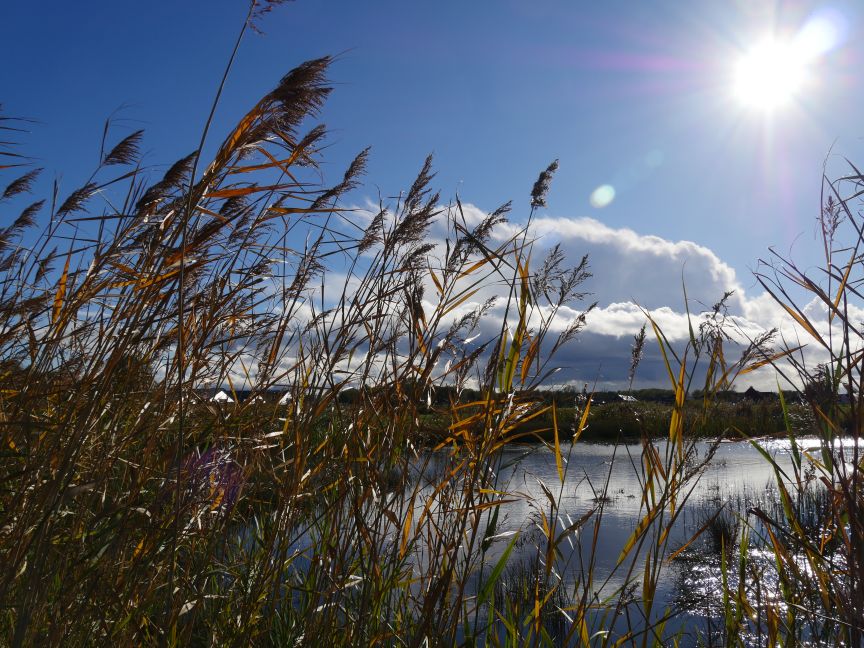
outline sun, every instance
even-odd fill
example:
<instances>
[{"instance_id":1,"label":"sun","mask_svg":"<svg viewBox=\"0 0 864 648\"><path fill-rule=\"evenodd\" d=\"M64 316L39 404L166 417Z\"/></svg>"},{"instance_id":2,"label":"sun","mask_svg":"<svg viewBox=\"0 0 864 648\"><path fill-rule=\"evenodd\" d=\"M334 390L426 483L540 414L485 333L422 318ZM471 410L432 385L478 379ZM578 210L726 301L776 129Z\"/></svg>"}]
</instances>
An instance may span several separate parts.
<instances>
[{"instance_id":1,"label":"sun","mask_svg":"<svg viewBox=\"0 0 864 648\"><path fill-rule=\"evenodd\" d=\"M804 51L793 42L783 42L772 39L766 39L744 54L736 64L734 80L734 93L739 102L748 107L769 112L790 104L799 95L807 82L809 58Z\"/></svg>"}]
</instances>

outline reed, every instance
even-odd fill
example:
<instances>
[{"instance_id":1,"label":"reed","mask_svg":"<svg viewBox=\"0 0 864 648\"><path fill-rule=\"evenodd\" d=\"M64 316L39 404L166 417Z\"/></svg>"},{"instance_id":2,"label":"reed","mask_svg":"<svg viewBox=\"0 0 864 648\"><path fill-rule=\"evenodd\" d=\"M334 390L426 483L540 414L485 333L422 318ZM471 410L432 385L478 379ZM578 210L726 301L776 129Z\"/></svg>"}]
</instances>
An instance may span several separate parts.
<instances>
[{"instance_id":1,"label":"reed","mask_svg":"<svg viewBox=\"0 0 864 648\"><path fill-rule=\"evenodd\" d=\"M763 346L744 371L770 365L776 373L785 431L791 450L791 468L755 440L750 440L774 474L771 497L745 503L731 512L735 525L726 524L729 513L719 508L702 527L718 538L722 554L723 581L721 609L722 629L707 636L708 645L825 645L858 646L864 639L864 573L861 569L864 543L861 440L861 347L860 322L855 318L860 302L862 228L861 215L851 208L864 179L852 164L850 174L836 179L823 178L823 207L819 219L824 254L822 268L802 270L791 260L775 253L762 263L755 277L790 317L798 332L793 341L781 336L775 350ZM787 401L779 387L781 382L797 391L798 400L810 411L805 414ZM825 308L825 321L818 321L808 315L807 302L816 302ZM713 403L711 391L706 390L705 405ZM731 539L734 526L738 528L737 538ZM809 435L806 445L801 442L802 434Z\"/></svg>"},{"instance_id":2,"label":"reed","mask_svg":"<svg viewBox=\"0 0 864 648\"><path fill-rule=\"evenodd\" d=\"M526 229L501 242L489 236L510 210L508 204L469 226L458 201L445 208L432 188L432 162L427 158L410 190L368 217L342 207L341 198L357 186L369 152L362 152L335 186L322 186L317 171L325 130L313 122L329 93L326 58L302 63L257 101L207 161L196 150L157 176L140 164L141 131L107 148L84 185L55 201L27 201L39 171L12 167L2 202L12 224L0 233L0 359L3 373L0 538L1 636L12 645L280 643L327 636L345 645L387 642L455 641L476 631L474 579L495 580L482 566L495 541L497 509L509 497L496 487L497 450L516 436L519 425L547 408L531 394L551 370L548 354L573 339L585 323L585 311L556 335L549 328L563 307L582 300L588 260L568 269L559 250L547 256L538 274L529 269L531 242ZM455 386L454 399L433 412L448 421L447 434L431 442L420 422L420 411L438 385ZM555 164L542 173L531 195L531 211L544 202ZM234 403L214 403L200 396L206 385L225 386ZM499 333L468 343L495 314ZM458 394L468 383L480 389L481 399L462 403ZM500 309L474 296L491 291L507 296ZM430 226L441 221L447 233L438 245L430 244ZM287 404L273 403L272 390L288 391ZM253 393L242 403L236 395L241 387Z\"/></svg>"},{"instance_id":3,"label":"reed","mask_svg":"<svg viewBox=\"0 0 864 648\"><path fill-rule=\"evenodd\" d=\"M864 611L864 526L859 449L834 445L842 434L860 436L862 359L854 307L859 298L862 224L842 192L864 182L859 172L826 185L825 269L817 280L777 256L758 278L830 358L820 367L808 368L797 345L771 349L773 332L754 340L737 359L729 359L725 297L706 314L691 317L691 337L676 349L646 312L675 396L670 416L650 425L633 418L642 433L639 455L627 456L641 483L638 519L611 572L599 575L596 551L614 484L594 484L593 506L577 515L561 508L565 493L579 477L568 473L569 460L596 412L587 393L565 417L537 391L554 372L554 354L578 336L592 309L582 286L590 274L587 256L570 267L558 246L536 263L530 227L535 211L543 205L558 162L543 170L526 201L525 225L503 240L497 233L512 207L509 203L471 224L457 199L446 205L433 187L432 159L425 160L411 188L369 213L344 207L362 177L369 151L362 151L334 186L322 182L319 168L327 132L316 120L330 92L327 57L300 64L251 107L208 160L202 157L210 120L195 150L159 173L141 164L142 131L103 147L99 164L77 190L55 189L40 200L39 170L5 143L0 151L5 227L0 232L0 635L6 645L492 645L663 646L691 636L665 627L687 610L657 603L661 574L705 533L714 535L722 560L722 630L701 640L739 646L750 635L768 646L834 638L846 645L860 644ZM816 452L800 449L787 405L782 412L795 457L791 475L763 450L776 473L779 508L755 503L736 517L707 517L685 543L672 545L671 536L717 446L700 453L698 439L725 411L720 397L742 376L768 364L800 386L821 444ZM540 483L543 497L533 500L510 481L502 449L525 438L538 439L556 463L557 484ZM828 308L828 329L811 322L786 289L789 282L805 288ZM777 566L777 593L760 589L750 546L770 547ZM502 509L518 499L530 507L532 518L515 533L505 530ZM644 330L634 339L632 381L646 341ZM223 386L232 401L212 402L202 389ZM274 3L250 4L249 21L258 20ZM3 116L0 127L19 138L21 123ZM577 313L561 331L553 326L568 308ZM519 570L518 555L530 543L531 562ZM572 585L560 576L575 567L580 575ZM814 480L823 483L825 496L811 495ZM696 386L702 397L695 405L685 398Z\"/></svg>"},{"instance_id":4,"label":"reed","mask_svg":"<svg viewBox=\"0 0 864 648\"><path fill-rule=\"evenodd\" d=\"M770 360L780 379L796 387L811 413L808 430L818 441L803 448L789 414L789 405L782 400L793 461L791 469L784 469L771 454L759 448L776 475L777 504L751 507L747 512L747 525L773 551L779 582L777 598L763 597L757 589L742 605L750 612L758 608L760 615L748 619L768 645L819 642L831 645L860 645L864 637L864 541L861 438L862 384L860 323L855 314L860 303L862 224L860 214L852 207L864 178L852 164L850 174L834 179L823 177L823 207L818 219L823 243L823 265L816 270L799 268L793 260L774 254L762 263L756 278L794 320L801 337L793 343L783 339L780 354ZM825 307L825 321L817 321L805 312L805 303L811 300ZM817 349L822 361L809 362L804 346ZM730 635L727 644L737 643Z\"/></svg>"}]
</instances>

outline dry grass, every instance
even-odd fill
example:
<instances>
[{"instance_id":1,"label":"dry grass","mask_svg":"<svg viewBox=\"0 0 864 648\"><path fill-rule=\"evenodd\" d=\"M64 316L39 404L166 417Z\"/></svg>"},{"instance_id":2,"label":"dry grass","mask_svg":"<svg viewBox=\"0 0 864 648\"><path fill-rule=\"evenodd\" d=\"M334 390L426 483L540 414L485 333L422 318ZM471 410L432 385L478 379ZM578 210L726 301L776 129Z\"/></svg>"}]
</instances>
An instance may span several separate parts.
<instances>
[{"instance_id":1,"label":"dry grass","mask_svg":"<svg viewBox=\"0 0 864 648\"><path fill-rule=\"evenodd\" d=\"M339 198L355 187L368 154L361 153L336 187L321 187L316 171L324 129L310 125L330 91L324 79L329 59L317 59L294 69L240 121L208 162L195 153L173 164L155 183L139 163L140 132L110 148L85 184L57 202L34 202L1 233L0 358L3 367L0 538L1 634L12 644L215 644L279 643L322 632L348 645L462 635L472 599L468 589L496 532L493 512L506 497L493 488L496 453L522 421L543 410L529 395L548 371L547 352L571 340L586 321L582 314L559 336L548 331L560 308L579 300L587 263L567 270L559 252L546 259L542 276L529 272L530 241L524 233L492 246L489 232L506 216L506 206L469 228L458 203L442 211L428 159L410 190L367 222L339 207ZM471 379L479 384L483 398L443 408L452 425L440 445L450 447L431 493L413 473L426 471L417 409L437 383L464 386ZM201 401L196 387L235 383L239 377L258 394L288 384L292 396L288 406L252 402L221 406ZM475 348L463 343L487 317L491 303L469 308L473 294L487 286L509 295L498 334ZM31 191L36 172L25 169L4 192L7 214ZM438 249L427 242L434 220L445 220L448 236ZM554 167L535 186L532 204L542 200ZM334 267L348 277L335 288L329 278ZM351 407L338 398L349 387L355 390Z\"/></svg>"},{"instance_id":2,"label":"dry grass","mask_svg":"<svg viewBox=\"0 0 864 648\"><path fill-rule=\"evenodd\" d=\"M562 308L583 302L588 258L569 268L559 248L532 266L530 224L558 164L549 165L533 186L525 228L504 242L490 236L510 205L469 226L459 202L442 208L428 159L410 189L369 217L342 208L342 200L359 182L368 153L362 152L334 187L323 186L317 169L325 131L313 123L329 93L326 58L301 64L251 108L208 161L196 150L156 178L139 163L143 133L133 133L102 153L101 163L79 189L40 200L29 195L39 188L37 170L10 148L0 152L8 182L0 200L9 224L0 233L0 638L10 645L193 645L388 644L666 645L665 620L677 613L654 603L663 568L680 550L668 538L712 452L697 456L695 431L719 411L716 396L753 368L787 359L804 379L822 443L815 473L831 494L822 524L803 523L794 502L810 482L796 445L794 474L778 475L783 513L753 508L739 545L739 572L747 571L747 533L763 533L779 564L783 601L761 600L759 592L724 577L724 644L739 645L742 627L756 627L769 646L834 636L858 646L864 614L864 524L860 457L832 445L843 432L861 433L860 333L848 307L859 299L862 225L835 183L824 217L826 269L817 282L783 259L760 280L832 356L825 369L809 370L791 348L770 351L764 336L733 361L725 357L725 311L722 300L677 351L650 318L676 396L664 440L643 436L641 456L632 459L642 487L639 519L611 575L600 578L590 557L574 587L558 578L566 542L583 547L569 556L593 556L609 484L597 485L596 507L575 520L559 509L570 457L592 411L588 397L563 441L555 408L533 394L554 369L550 358L583 329L590 304L558 334L551 327ZM501 505L524 496L500 481L502 448L522 435L526 423L546 415L559 480L534 507L539 535L530 576L519 580L507 565L518 537L501 538ZM201 385L249 386L259 396L286 385L292 395L287 405L255 400L219 405L200 399ZM783 288L791 280L828 305L833 331L827 341ZM449 425L432 450L420 416L429 412ZM683 403L695 375L707 375L698 412ZM432 391L447 384L453 399L433 407ZM435 222L447 229L442 243L429 243ZM518 581L518 601L508 604L507 579ZM478 297L490 290L505 297L496 307ZM838 403L841 384L854 396L851 406ZM468 384L481 395L469 403L460 397ZM634 343L634 372L645 336ZM0 128L16 129L21 123L4 117ZM858 171L840 183L864 184ZM473 346L465 341L493 328Z\"/></svg>"}]
</instances>

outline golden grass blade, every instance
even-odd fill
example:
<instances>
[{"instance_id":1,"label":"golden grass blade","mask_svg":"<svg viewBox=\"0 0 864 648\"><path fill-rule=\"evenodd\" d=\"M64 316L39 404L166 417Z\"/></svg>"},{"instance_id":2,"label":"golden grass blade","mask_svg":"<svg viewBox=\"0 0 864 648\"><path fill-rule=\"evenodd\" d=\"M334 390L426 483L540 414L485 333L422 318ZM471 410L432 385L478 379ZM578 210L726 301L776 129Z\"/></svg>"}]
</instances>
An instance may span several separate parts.
<instances>
[{"instance_id":1,"label":"golden grass blade","mask_svg":"<svg viewBox=\"0 0 864 648\"><path fill-rule=\"evenodd\" d=\"M624 562L634 547L636 543L650 526L653 521L659 513L659 509L654 508L647 511L637 524L634 530L629 537L622 550L617 561L618 567Z\"/></svg>"},{"instance_id":2,"label":"golden grass blade","mask_svg":"<svg viewBox=\"0 0 864 648\"><path fill-rule=\"evenodd\" d=\"M442 317L445 316L457 308L469 299L480 290L477 288L459 296L455 301L450 300L442 313Z\"/></svg>"},{"instance_id":3,"label":"golden grass blade","mask_svg":"<svg viewBox=\"0 0 864 648\"><path fill-rule=\"evenodd\" d=\"M557 417L557 409L556 404L553 400L552 409L554 439L554 452L555 454L556 466L560 481L563 484L565 480L559 437Z\"/></svg>"},{"instance_id":4,"label":"golden grass blade","mask_svg":"<svg viewBox=\"0 0 864 648\"><path fill-rule=\"evenodd\" d=\"M833 308L829 314L829 322L833 320L838 311L838 307L845 291L850 274L852 269L855 264L857 256L857 250L854 250L852 256L847 264L841 281L838 287L836 295L833 304Z\"/></svg>"},{"instance_id":5,"label":"golden grass blade","mask_svg":"<svg viewBox=\"0 0 864 648\"><path fill-rule=\"evenodd\" d=\"M459 274L458 277L460 279L470 275L482 267L491 260L489 257L484 257L470 266Z\"/></svg>"},{"instance_id":6,"label":"golden grass blade","mask_svg":"<svg viewBox=\"0 0 864 648\"><path fill-rule=\"evenodd\" d=\"M521 501L515 498L505 499L486 501L475 503L468 507L464 507L453 509L453 513L468 513L474 511L484 511L490 509L499 507L503 505L517 503Z\"/></svg>"},{"instance_id":7,"label":"golden grass blade","mask_svg":"<svg viewBox=\"0 0 864 648\"><path fill-rule=\"evenodd\" d=\"M760 368L764 366L772 364L778 360L789 355L796 352L804 347L804 345L800 345L793 348L785 349L770 356L754 362L740 370L739 375L744 375Z\"/></svg>"},{"instance_id":8,"label":"golden grass blade","mask_svg":"<svg viewBox=\"0 0 864 648\"><path fill-rule=\"evenodd\" d=\"M551 406L546 406L535 410L526 416L520 416L512 414L504 421L503 431L505 434L513 430L517 429L524 424L544 414L549 410Z\"/></svg>"},{"instance_id":9,"label":"golden grass blade","mask_svg":"<svg viewBox=\"0 0 864 648\"><path fill-rule=\"evenodd\" d=\"M237 147L241 142L249 131L257 119L263 114L263 110L266 105L265 100L261 100L242 118L233 131L220 148L211 166L211 169L219 169L225 166L234 154Z\"/></svg>"},{"instance_id":10,"label":"golden grass blade","mask_svg":"<svg viewBox=\"0 0 864 648\"><path fill-rule=\"evenodd\" d=\"M646 609L650 609L654 600L656 585L656 580L652 578L651 561L651 552L647 552L644 569L642 588L642 598Z\"/></svg>"},{"instance_id":11,"label":"golden grass blade","mask_svg":"<svg viewBox=\"0 0 864 648\"><path fill-rule=\"evenodd\" d=\"M669 433L669 440L679 446L682 439L684 411L683 413L685 392L686 364L682 362L679 372L678 380L674 383L675 393L675 401L670 422Z\"/></svg>"},{"instance_id":12,"label":"golden grass blade","mask_svg":"<svg viewBox=\"0 0 864 648\"><path fill-rule=\"evenodd\" d=\"M521 374L521 384L524 386L528 376L532 364L538 356L540 345L540 338L536 336L533 339L529 337L530 341L524 357L522 361Z\"/></svg>"},{"instance_id":13,"label":"golden grass blade","mask_svg":"<svg viewBox=\"0 0 864 648\"><path fill-rule=\"evenodd\" d=\"M572 440L573 443L577 442L586 428L589 414L593 398L593 392L592 392L585 403L585 407Z\"/></svg>"},{"instance_id":14,"label":"golden grass blade","mask_svg":"<svg viewBox=\"0 0 864 648\"><path fill-rule=\"evenodd\" d=\"M65 297L71 260L71 250L65 262L64 269L58 282L58 287L55 294L52 312L52 325L57 325L60 319L63 308L63 302Z\"/></svg>"},{"instance_id":15,"label":"golden grass blade","mask_svg":"<svg viewBox=\"0 0 864 648\"><path fill-rule=\"evenodd\" d=\"M646 315L651 325L660 348L666 370L671 384L674 385L676 384L675 378L667 355L665 345L663 341L664 337L656 323L649 313L646 310Z\"/></svg>"},{"instance_id":16,"label":"golden grass blade","mask_svg":"<svg viewBox=\"0 0 864 648\"><path fill-rule=\"evenodd\" d=\"M173 277L177 276L181 272L181 268L177 267L152 279L142 281L140 280L129 282L120 282L114 285L118 287L133 284L135 284L136 289L140 290L163 282ZM186 268L187 270L195 264L187 264Z\"/></svg>"},{"instance_id":17,"label":"golden grass blade","mask_svg":"<svg viewBox=\"0 0 864 648\"><path fill-rule=\"evenodd\" d=\"M791 307L784 302L778 301L787 313L815 339L825 348L829 348L827 344L821 336L804 316L799 314Z\"/></svg>"},{"instance_id":18,"label":"golden grass blade","mask_svg":"<svg viewBox=\"0 0 864 648\"><path fill-rule=\"evenodd\" d=\"M444 291L443 287L435 272L430 269L429 273L439 295L443 295Z\"/></svg>"},{"instance_id":19,"label":"golden grass blade","mask_svg":"<svg viewBox=\"0 0 864 648\"><path fill-rule=\"evenodd\" d=\"M404 558L406 553L411 532L413 516L414 501L413 496L407 509L406 517L403 526L400 545L400 558Z\"/></svg>"},{"instance_id":20,"label":"golden grass blade","mask_svg":"<svg viewBox=\"0 0 864 648\"><path fill-rule=\"evenodd\" d=\"M246 196L257 193L262 193L272 191L278 191L284 189L283 185L269 185L265 186L252 184L250 186L226 189L218 189L210 192L205 195L206 198L217 199Z\"/></svg>"}]
</instances>

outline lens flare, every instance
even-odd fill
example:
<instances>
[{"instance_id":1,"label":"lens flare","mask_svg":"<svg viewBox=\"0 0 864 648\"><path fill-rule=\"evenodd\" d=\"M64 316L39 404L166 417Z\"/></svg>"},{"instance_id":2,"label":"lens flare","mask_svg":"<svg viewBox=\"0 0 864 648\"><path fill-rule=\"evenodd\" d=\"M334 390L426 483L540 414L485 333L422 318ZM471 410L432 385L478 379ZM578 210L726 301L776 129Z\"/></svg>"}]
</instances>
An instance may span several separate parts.
<instances>
[{"instance_id":1,"label":"lens flare","mask_svg":"<svg viewBox=\"0 0 864 648\"><path fill-rule=\"evenodd\" d=\"M608 184L603 184L605 185L598 186L592 193L589 200L592 207L600 209L604 208L611 204L615 198L615 191L614 187Z\"/></svg>"},{"instance_id":2,"label":"lens flare","mask_svg":"<svg viewBox=\"0 0 864 648\"><path fill-rule=\"evenodd\" d=\"M847 28L846 20L840 13L832 10L823 10L810 17L794 38L795 47L809 60L819 57L838 47L845 39Z\"/></svg>"}]
</instances>

